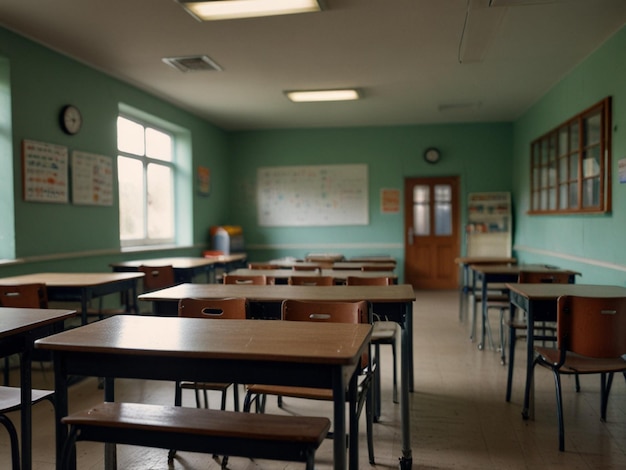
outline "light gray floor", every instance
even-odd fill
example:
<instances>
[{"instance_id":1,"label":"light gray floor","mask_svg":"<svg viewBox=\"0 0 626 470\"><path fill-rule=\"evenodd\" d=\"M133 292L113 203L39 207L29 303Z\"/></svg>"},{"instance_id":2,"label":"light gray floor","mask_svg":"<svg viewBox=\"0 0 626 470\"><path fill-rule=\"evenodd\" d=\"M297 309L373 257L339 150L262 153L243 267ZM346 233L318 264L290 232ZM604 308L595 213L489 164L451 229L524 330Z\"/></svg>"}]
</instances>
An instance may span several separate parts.
<instances>
[{"instance_id":1,"label":"light gray floor","mask_svg":"<svg viewBox=\"0 0 626 470\"><path fill-rule=\"evenodd\" d=\"M551 373L543 369L538 370L536 381L536 421L522 421L520 413L524 360L518 359L512 402L505 403L506 367L501 366L498 352L488 349L481 352L469 339L469 324L459 321L457 292L418 292L414 310L415 392L411 394L411 426L414 469L626 469L626 383L622 376L616 377L609 404L607 424L599 421L599 380L595 377L581 377L582 391L575 394L572 379L564 378L566 453L558 452L554 389ZM396 468L401 454L401 440L399 430L399 407L391 401L391 362L389 348L382 348L385 358L382 420L374 427L377 466L371 467L368 462L363 425L360 452L361 468ZM119 446L118 455L120 469L217 469L221 466L209 455L180 452L172 466L168 466L166 450ZM51 405L43 403L34 408L34 470L54 469L54 445L53 412ZM173 403L172 383L120 380L117 389L118 399L156 403ZM71 410L85 407L102 399L95 379L88 379L72 386L70 398ZM78 469L103 469L102 444L78 443ZM259 469L302 469L303 464L230 458L229 468L246 470ZM288 400L288 411L300 414L330 414L330 406L316 402ZM332 444L326 440L318 451L316 468L322 470L332 468ZM8 439L0 428L0 468L9 468ZM50 370L44 373L35 365L36 387L51 386L52 374ZM185 405L193 406L193 396L185 395ZM520 340L518 353L520 359L525 343ZM279 412L274 400L270 400L272 411ZM19 425L19 416L14 413L11 418ZM497 333L495 313L492 326ZM216 396L212 402L217 406L219 402Z\"/></svg>"}]
</instances>

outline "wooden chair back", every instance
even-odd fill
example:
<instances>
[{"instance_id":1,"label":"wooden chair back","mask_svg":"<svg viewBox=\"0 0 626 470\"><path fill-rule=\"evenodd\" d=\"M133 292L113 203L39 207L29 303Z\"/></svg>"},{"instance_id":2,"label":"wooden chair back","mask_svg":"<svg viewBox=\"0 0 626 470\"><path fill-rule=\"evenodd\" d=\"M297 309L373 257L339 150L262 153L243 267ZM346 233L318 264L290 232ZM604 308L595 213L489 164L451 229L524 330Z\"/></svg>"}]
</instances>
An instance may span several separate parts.
<instances>
[{"instance_id":1,"label":"wooden chair back","mask_svg":"<svg viewBox=\"0 0 626 470\"><path fill-rule=\"evenodd\" d=\"M297 264L293 265L292 269L295 271L314 271L321 272L322 266L318 264L312 264L309 263L305 264Z\"/></svg>"},{"instance_id":2,"label":"wooden chair back","mask_svg":"<svg viewBox=\"0 0 626 470\"><path fill-rule=\"evenodd\" d=\"M152 266L140 265L137 271L144 273L143 284L144 291L148 292L173 286L176 284L174 270L173 266L169 265L161 266Z\"/></svg>"},{"instance_id":3,"label":"wooden chair back","mask_svg":"<svg viewBox=\"0 0 626 470\"><path fill-rule=\"evenodd\" d=\"M223 277L223 284L232 284L255 285L264 285L268 284L268 278L264 275L233 275L225 274Z\"/></svg>"},{"instance_id":4,"label":"wooden chair back","mask_svg":"<svg viewBox=\"0 0 626 470\"><path fill-rule=\"evenodd\" d=\"M520 271L518 278L518 283L569 283L571 274L564 272L551 272L529 271Z\"/></svg>"},{"instance_id":5,"label":"wooden chair back","mask_svg":"<svg viewBox=\"0 0 626 470\"><path fill-rule=\"evenodd\" d=\"M248 301L244 298L199 299L197 298L186 298L180 300L178 306L178 316L185 317L215 319L246 319L248 311Z\"/></svg>"},{"instance_id":6,"label":"wooden chair back","mask_svg":"<svg viewBox=\"0 0 626 470\"><path fill-rule=\"evenodd\" d=\"M351 286L381 286L390 285L394 284L394 279L391 277L382 276L372 277L348 276L346 279L346 285Z\"/></svg>"},{"instance_id":7,"label":"wooden chair back","mask_svg":"<svg viewBox=\"0 0 626 470\"><path fill-rule=\"evenodd\" d=\"M259 270L267 270L280 269L280 266L276 264L261 262L251 262L249 263L248 264L248 269Z\"/></svg>"},{"instance_id":8,"label":"wooden chair back","mask_svg":"<svg viewBox=\"0 0 626 470\"><path fill-rule=\"evenodd\" d=\"M366 264L361 266L361 270L366 272L370 271L387 271L392 272L395 270L395 266L390 264L384 264L380 263L382 264Z\"/></svg>"},{"instance_id":9,"label":"wooden chair back","mask_svg":"<svg viewBox=\"0 0 626 470\"><path fill-rule=\"evenodd\" d=\"M601 359L618 358L626 354L626 297L608 298L569 296L561 296L557 303L557 345L561 351L565 350L588 357Z\"/></svg>"},{"instance_id":10,"label":"wooden chair back","mask_svg":"<svg viewBox=\"0 0 626 470\"><path fill-rule=\"evenodd\" d=\"M334 285L334 280L332 276L290 276L288 280L288 285L307 286L330 286Z\"/></svg>"},{"instance_id":11,"label":"wooden chair back","mask_svg":"<svg viewBox=\"0 0 626 470\"><path fill-rule=\"evenodd\" d=\"M48 303L46 285L41 283L31 283L33 284L11 285L6 285L0 286L0 306L5 307L30 308L48 308Z\"/></svg>"}]
</instances>

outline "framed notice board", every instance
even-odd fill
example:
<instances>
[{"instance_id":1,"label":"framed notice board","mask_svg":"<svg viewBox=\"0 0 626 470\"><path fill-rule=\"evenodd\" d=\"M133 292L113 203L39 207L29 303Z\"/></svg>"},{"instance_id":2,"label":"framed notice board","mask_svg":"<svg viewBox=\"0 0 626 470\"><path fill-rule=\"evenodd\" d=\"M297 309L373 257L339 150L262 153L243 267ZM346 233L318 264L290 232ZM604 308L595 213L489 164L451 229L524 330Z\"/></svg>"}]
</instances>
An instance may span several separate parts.
<instances>
[{"instance_id":1,"label":"framed notice board","mask_svg":"<svg viewBox=\"0 0 626 470\"><path fill-rule=\"evenodd\" d=\"M113 202L113 163L111 157L87 153L85 152L74 151L72 154L72 199L75 204L110 206Z\"/></svg>"},{"instance_id":2,"label":"framed notice board","mask_svg":"<svg viewBox=\"0 0 626 470\"><path fill-rule=\"evenodd\" d=\"M68 151L67 147L48 143L24 140L22 144L23 196L25 201L56 203L67 203L69 199L68 194Z\"/></svg>"},{"instance_id":3,"label":"framed notice board","mask_svg":"<svg viewBox=\"0 0 626 470\"><path fill-rule=\"evenodd\" d=\"M334 165L263 167L257 170L257 201L258 221L260 226L322 226L345 225L365 225L369 224L368 189L368 167L364 164L354 164L350 165Z\"/></svg>"}]
</instances>

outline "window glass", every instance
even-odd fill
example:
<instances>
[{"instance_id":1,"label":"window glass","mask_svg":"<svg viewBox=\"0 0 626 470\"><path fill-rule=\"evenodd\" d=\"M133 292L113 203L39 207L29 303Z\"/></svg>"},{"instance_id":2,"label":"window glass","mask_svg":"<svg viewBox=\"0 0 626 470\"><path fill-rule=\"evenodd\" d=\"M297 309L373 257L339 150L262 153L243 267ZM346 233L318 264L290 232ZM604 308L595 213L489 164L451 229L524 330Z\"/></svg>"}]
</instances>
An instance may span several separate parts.
<instances>
[{"instance_id":1,"label":"window glass","mask_svg":"<svg viewBox=\"0 0 626 470\"><path fill-rule=\"evenodd\" d=\"M414 198L414 218L415 224L414 231L416 236L429 236L431 231L430 224L430 197L429 186L425 185L416 185L413 192Z\"/></svg>"},{"instance_id":2,"label":"window glass","mask_svg":"<svg viewBox=\"0 0 626 470\"><path fill-rule=\"evenodd\" d=\"M143 222L144 219L143 212L145 204L144 199L143 166L141 161L136 159L118 156L118 172L120 215L120 240L126 240L143 238L144 231Z\"/></svg>"},{"instance_id":3,"label":"window glass","mask_svg":"<svg viewBox=\"0 0 626 470\"><path fill-rule=\"evenodd\" d=\"M122 117L118 117L117 123L118 139L118 151L137 155L144 155L144 128L142 125Z\"/></svg>"}]
</instances>

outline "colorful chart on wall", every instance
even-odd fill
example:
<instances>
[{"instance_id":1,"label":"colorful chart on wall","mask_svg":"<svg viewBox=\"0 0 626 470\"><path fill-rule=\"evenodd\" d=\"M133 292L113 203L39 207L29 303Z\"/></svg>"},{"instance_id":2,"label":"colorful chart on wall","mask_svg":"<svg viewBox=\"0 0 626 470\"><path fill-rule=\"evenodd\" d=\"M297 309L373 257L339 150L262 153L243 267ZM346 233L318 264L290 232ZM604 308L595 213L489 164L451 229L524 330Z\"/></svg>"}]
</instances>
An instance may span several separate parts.
<instances>
[{"instance_id":1,"label":"colorful chart on wall","mask_svg":"<svg viewBox=\"0 0 626 470\"><path fill-rule=\"evenodd\" d=\"M95 205L109 206L113 204L113 165L111 157L87 153L86 152L74 151L72 154L72 200L74 204Z\"/></svg>"},{"instance_id":2,"label":"colorful chart on wall","mask_svg":"<svg viewBox=\"0 0 626 470\"><path fill-rule=\"evenodd\" d=\"M68 193L68 148L63 146L28 140L23 140L22 145L23 187L23 196L25 201L57 203L68 203Z\"/></svg>"},{"instance_id":3,"label":"colorful chart on wall","mask_svg":"<svg viewBox=\"0 0 626 470\"><path fill-rule=\"evenodd\" d=\"M257 170L257 200L258 220L259 226L323 226L346 225L365 225L369 224L368 187L368 167L364 164L354 164L350 165L334 165L263 167Z\"/></svg>"}]
</instances>

